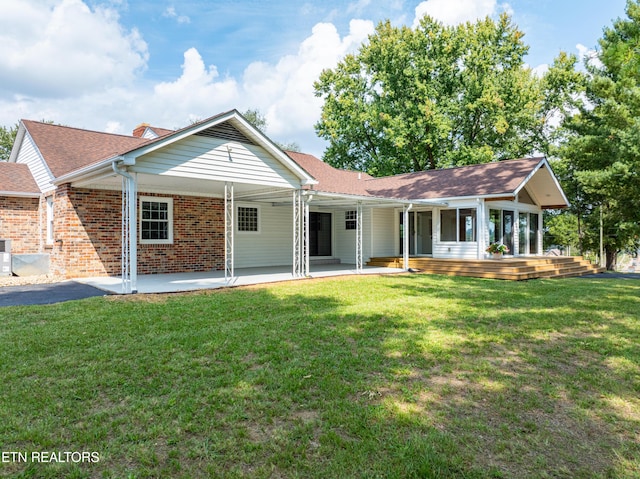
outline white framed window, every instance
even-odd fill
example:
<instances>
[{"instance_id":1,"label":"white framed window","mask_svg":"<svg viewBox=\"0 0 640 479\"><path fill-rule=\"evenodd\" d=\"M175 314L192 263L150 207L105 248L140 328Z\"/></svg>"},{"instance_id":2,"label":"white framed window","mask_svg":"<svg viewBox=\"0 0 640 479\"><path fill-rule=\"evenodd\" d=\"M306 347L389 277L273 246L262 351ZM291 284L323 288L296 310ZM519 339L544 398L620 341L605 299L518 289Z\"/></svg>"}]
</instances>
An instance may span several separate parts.
<instances>
[{"instance_id":1,"label":"white framed window","mask_svg":"<svg viewBox=\"0 0 640 479\"><path fill-rule=\"evenodd\" d=\"M46 197L46 244L51 246L54 242L54 211L53 196Z\"/></svg>"},{"instance_id":2,"label":"white framed window","mask_svg":"<svg viewBox=\"0 0 640 479\"><path fill-rule=\"evenodd\" d=\"M259 208L255 206L237 206L236 213L237 223L237 231L243 233L260 233L260 215Z\"/></svg>"},{"instance_id":3,"label":"white framed window","mask_svg":"<svg viewBox=\"0 0 640 479\"><path fill-rule=\"evenodd\" d=\"M139 219L140 241L141 244L173 244L173 198L147 197L140 197L140 221Z\"/></svg>"},{"instance_id":4,"label":"white framed window","mask_svg":"<svg viewBox=\"0 0 640 479\"><path fill-rule=\"evenodd\" d=\"M345 211L345 229L348 230L356 230L357 228L357 211L355 210L348 210L350 211Z\"/></svg>"},{"instance_id":5,"label":"white framed window","mask_svg":"<svg viewBox=\"0 0 640 479\"><path fill-rule=\"evenodd\" d=\"M466 208L441 210L440 215L440 241L445 242L473 242L477 241L477 228L476 209Z\"/></svg>"}]
</instances>

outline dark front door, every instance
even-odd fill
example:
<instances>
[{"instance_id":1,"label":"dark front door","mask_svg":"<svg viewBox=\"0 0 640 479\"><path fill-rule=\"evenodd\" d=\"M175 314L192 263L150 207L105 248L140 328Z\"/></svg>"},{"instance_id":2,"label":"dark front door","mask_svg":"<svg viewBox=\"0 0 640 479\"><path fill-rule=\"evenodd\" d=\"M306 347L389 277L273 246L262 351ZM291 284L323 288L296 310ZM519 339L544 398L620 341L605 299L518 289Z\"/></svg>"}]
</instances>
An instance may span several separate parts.
<instances>
[{"instance_id":1,"label":"dark front door","mask_svg":"<svg viewBox=\"0 0 640 479\"><path fill-rule=\"evenodd\" d=\"M309 212L309 256L332 256L331 241L332 237L331 226L332 221L330 213Z\"/></svg>"}]
</instances>

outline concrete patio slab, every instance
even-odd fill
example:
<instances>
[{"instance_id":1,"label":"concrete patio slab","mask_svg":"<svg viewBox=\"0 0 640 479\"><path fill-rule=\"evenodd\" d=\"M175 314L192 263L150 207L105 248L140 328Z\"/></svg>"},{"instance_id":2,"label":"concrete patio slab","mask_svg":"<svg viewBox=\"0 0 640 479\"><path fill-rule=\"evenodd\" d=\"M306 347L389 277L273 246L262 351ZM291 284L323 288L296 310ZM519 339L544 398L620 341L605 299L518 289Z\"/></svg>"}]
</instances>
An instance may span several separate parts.
<instances>
[{"instance_id":1,"label":"concrete patio slab","mask_svg":"<svg viewBox=\"0 0 640 479\"><path fill-rule=\"evenodd\" d=\"M235 270L235 277L229 282L225 282L224 271L216 271L192 273L159 274L149 275L139 275L137 279L137 293L162 293L181 292L205 289L213 289L234 286L250 285L295 280L290 266L276 267L244 268ZM122 281L120 277L92 277L73 279L78 282L95 287L112 294L122 294ZM346 264L316 265L308 277L315 278L358 274L354 265ZM364 267L360 274L388 274L405 272L398 268L375 267Z\"/></svg>"}]
</instances>

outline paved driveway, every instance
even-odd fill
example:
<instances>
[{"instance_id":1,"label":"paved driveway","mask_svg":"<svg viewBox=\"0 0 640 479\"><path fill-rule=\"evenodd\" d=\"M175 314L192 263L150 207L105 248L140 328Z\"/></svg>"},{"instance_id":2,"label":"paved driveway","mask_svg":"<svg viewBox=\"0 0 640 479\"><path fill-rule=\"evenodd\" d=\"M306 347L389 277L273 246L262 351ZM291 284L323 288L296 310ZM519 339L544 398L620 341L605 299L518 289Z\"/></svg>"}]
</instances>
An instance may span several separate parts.
<instances>
[{"instance_id":1,"label":"paved driveway","mask_svg":"<svg viewBox=\"0 0 640 479\"><path fill-rule=\"evenodd\" d=\"M95 296L104 296L105 292L94 287L70 281L58 283L0 287L0 307L5 306L34 305L42 305L87 298Z\"/></svg>"}]
</instances>

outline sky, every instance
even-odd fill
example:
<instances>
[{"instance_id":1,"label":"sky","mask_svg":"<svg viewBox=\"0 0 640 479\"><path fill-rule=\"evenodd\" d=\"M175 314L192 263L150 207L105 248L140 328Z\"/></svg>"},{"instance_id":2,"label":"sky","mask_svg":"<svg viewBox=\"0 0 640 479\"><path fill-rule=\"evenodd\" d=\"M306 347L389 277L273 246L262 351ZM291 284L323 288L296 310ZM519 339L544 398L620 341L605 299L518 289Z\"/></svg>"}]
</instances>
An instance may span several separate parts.
<instances>
[{"instance_id":1,"label":"sky","mask_svg":"<svg viewBox=\"0 0 640 479\"><path fill-rule=\"evenodd\" d=\"M320 116L322 100L313 95L313 84L323 69L332 68L348 53L355 53L380 21L390 20L393 25L415 26L418 19L427 13L448 25L508 13L525 35L524 40L530 48L526 61L530 67L543 71L561 51L583 55L595 48L604 28L625 14L626 0L430 0L423 1L395 0L308 1L298 0L13 0L3 3L0 18L0 125L11 127L21 119L44 120L76 127L129 135L140 122L173 130L228 110L258 109L267 118L267 136L281 143L296 142L302 150L320 157L327 143L316 137L314 126Z\"/></svg>"}]
</instances>

